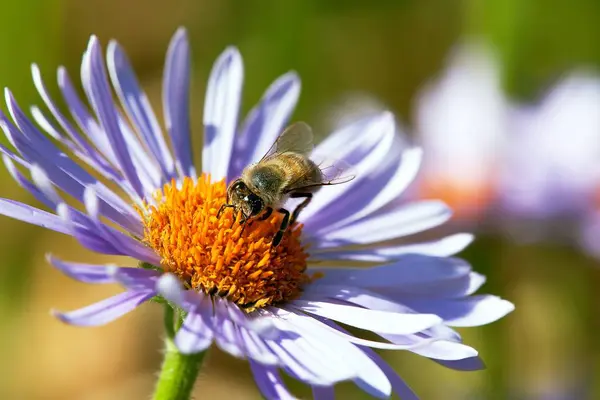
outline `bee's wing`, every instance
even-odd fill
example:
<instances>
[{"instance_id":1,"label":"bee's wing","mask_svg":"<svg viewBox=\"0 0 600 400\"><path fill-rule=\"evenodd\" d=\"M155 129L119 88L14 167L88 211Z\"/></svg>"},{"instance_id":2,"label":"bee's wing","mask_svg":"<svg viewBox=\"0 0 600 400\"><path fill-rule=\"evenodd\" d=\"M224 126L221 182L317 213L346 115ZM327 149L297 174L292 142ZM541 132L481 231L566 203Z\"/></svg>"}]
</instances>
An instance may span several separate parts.
<instances>
[{"instance_id":1,"label":"bee's wing","mask_svg":"<svg viewBox=\"0 0 600 400\"><path fill-rule=\"evenodd\" d=\"M292 152L307 155L313 150L313 135L312 130L309 125L303 122L297 122L286 128L279 136L266 154L262 158L260 161L264 161L264 160L285 152Z\"/></svg>"},{"instance_id":2,"label":"bee's wing","mask_svg":"<svg viewBox=\"0 0 600 400\"><path fill-rule=\"evenodd\" d=\"M320 158L316 155L314 158L322 174L322 185L333 185L345 183L351 181L355 176L352 166L343 160L337 160L329 158Z\"/></svg>"},{"instance_id":3,"label":"bee's wing","mask_svg":"<svg viewBox=\"0 0 600 400\"><path fill-rule=\"evenodd\" d=\"M307 181L304 176L303 179L298 179L298 182L302 182L300 185L290 184L289 189L285 192L298 192L303 190L317 187L334 185L346 183L354 179L355 175L353 172L353 168L346 162L342 160L337 160L329 158L319 157L317 154L310 158L314 161L321 171L321 179L313 182Z\"/></svg>"}]
</instances>

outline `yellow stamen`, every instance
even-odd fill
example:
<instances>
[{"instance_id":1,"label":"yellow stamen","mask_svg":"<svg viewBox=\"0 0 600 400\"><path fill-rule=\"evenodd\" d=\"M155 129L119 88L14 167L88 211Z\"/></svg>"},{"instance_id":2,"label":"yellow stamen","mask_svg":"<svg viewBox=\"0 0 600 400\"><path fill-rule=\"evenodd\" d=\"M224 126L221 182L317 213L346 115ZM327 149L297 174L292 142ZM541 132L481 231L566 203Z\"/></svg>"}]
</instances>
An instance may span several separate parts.
<instances>
[{"instance_id":1,"label":"yellow stamen","mask_svg":"<svg viewBox=\"0 0 600 400\"><path fill-rule=\"evenodd\" d=\"M138 210L142 216L145 224L144 241L162 257L162 268L178 276L185 286L211 294L216 293L236 303L249 312L258 308L294 299L300 294L302 286L311 279L305 274L307 256L300 242L302 225L295 225L287 230L280 244L276 248L270 244L280 225L281 216L275 213L265 221L254 220L244 228L239 224L240 214L235 219L231 208L226 209L217 219L217 213L226 200L226 185L224 180L212 184L209 176L201 176L196 183L190 178L185 178L179 188L174 181L155 193L154 198L156 205L146 204Z\"/></svg>"}]
</instances>

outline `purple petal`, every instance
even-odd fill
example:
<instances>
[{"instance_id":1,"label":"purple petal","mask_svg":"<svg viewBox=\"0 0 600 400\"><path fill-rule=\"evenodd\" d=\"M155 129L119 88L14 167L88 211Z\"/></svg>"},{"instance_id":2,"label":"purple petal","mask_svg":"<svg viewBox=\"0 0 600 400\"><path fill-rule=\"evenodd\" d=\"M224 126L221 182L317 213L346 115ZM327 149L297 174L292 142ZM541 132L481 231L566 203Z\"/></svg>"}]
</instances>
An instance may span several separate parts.
<instances>
[{"instance_id":1,"label":"purple petal","mask_svg":"<svg viewBox=\"0 0 600 400\"><path fill-rule=\"evenodd\" d=\"M363 389L373 396L385 398L390 395L391 391L390 383L379 367L357 346L347 341L342 339L344 333L324 325L312 318L304 315L292 314L285 316L287 321L295 326L295 330L303 337L314 337L316 342L325 346L323 350L324 354L333 350L336 354L335 358L327 357L328 363L338 369L347 368L354 369L355 373L354 379ZM342 356L342 360L338 362L339 356Z\"/></svg>"},{"instance_id":2,"label":"purple petal","mask_svg":"<svg viewBox=\"0 0 600 400\"><path fill-rule=\"evenodd\" d=\"M213 331L213 325L209 316L209 308L213 308L207 304L207 301L204 301L194 309L190 310L183 324L177 333L175 339L175 343L180 352L184 354L190 354L202 352L208 348L211 344L214 336Z\"/></svg>"},{"instance_id":3,"label":"purple petal","mask_svg":"<svg viewBox=\"0 0 600 400\"><path fill-rule=\"evenodd\" d=\"M409 299L403 300L404 304L420 312L433 313L444 319L444 323L449 326L464 327L478 326L487 324L497 320L503 317L515 309L513 304L496 296L486 295L481 295L477 296L473 296L462 299L434 300L421 300Z\"/></svg>"},{"instance_id":4,"label":"purple petal","mask_svg":"<svg viewBox=\"0 0 600 400\"><path fill-rule=\"evenodd\" d=\"M335 398L335 394L334 387L332 386L312 386L312 390L313 398L315 400L334 400Z\"/></svg>"},{"instance_id":5,"label":"purple petal","mask_svg":"<svg viewBox=\"0 0 600 400\"><path fill-rule=\"evenodd\" d=\"M139 291L144 290L150 290L157 291L157 284L158 280L163 274L163 272L159 271L142 268L124 267L119 267L115 273L115 280L124 287L129 290L135 290Z\"/></svg>"},{"instance_id":6,"label":"purple petal","mask_svg":"<svg viewBox=\"0 0 600 400\"><path fill-rule=\"evenodd\" d=\"M135 234L142 234L141 222L137 213L131 205L127 203L86 171L79 165L69 158L33 126L31 122L27 119L10 92L6 91L7 105L12 116L19 126L19 131L0 111L0 125L15 147L27 158L35 161L44 171L52 183L78 200L83 201L84 187L94 187L102 201L102 214L116 223Z\"/></svg>"},{"instance_id":7,"label":"purple petal","mask_svg":"<svg viewBox=\"0 0 600 400\"><path fill-rule=\"evenodd\" d=\"M175 177L175 168L173 158L168 148L156 117L145 92L140 87L136 76L125 52L117 42L110 41L107 51L107 64L111 80L130 119L134 122L152 155L154 160L160 165L164 183ZM185 109L186 116L189 110Z\"/></svg>"},{"instance_id":8,"label":"purple petal","mask_svg":"<svg viewBox=\"0 0 600 400\"><path fill-rule=\"evenodd\" d=\"M420 161L420 150L416 151L418 157L415 156L415 150L408 150L408 157L398 157L403 154L402 143L394 133L393 120L385 132L388 132L379 146L375 147L371 153L355 166L350 167L348 172L342 172L341 176L348 175L355 175L353 181L344 184L347 191L344 196L338 198L322 212L326 215L319 214L318 223L307 225L312 229L322 232L331 232L339 229L369 215L385 206L405 189L412 179ZM407 171L410 176L404 176ZM352 186L348 192L348 185ZM392 143L386 145L387 141Z\"/></svg>"},{"instance_id":9,"label":"purple petal","mask_svg":"<svg viewBox=\"0 0 600 400\"><path fill-rule=\"evenodd\" d=\"M127 291L99 302L78 310L66 313L54 311L54 315L62 321L70 325L87 326L94 326L103 325L112 321L133 310L157 294L150 291Z\"/></svg>"},{"instance_id":10,"label":"purple petal","mask_svg":"<svg viewBox=\"0 0 600 400\"><path fill-rule=\"evenodd\" d=\"M32 194L36 199L46 205L48 208L53 209L57 206L53 199L49 199L40 189L33 184L19 171L14 162L9 156L3 154L2 158L5 165L12 178L22 187Z\"/></svg>"},{"instance_id":11,"label":"purple petal","mask_svg":"<svg viewBox=\"0 0 600 400\"><path fill-rule=\"evenodd\" d=\"M415 340L406 344L398 344L386 342L381 342L359 338L340 331L336 329L337 325L333 321L326 319L317 317L315 318L309 317L312 318L314 323L318 324L320 329L326 330L330 333L332 333L336 336L338 340L342 339L346 342L358 345L363 347L367 347L385 350L410 350L424 346L425 346L440 339L436 338L422 337L415 337ZM292 312L297 312L293 309L291 309ZM440 324L435 327L441 326Z\"/></svg>"},{"instance_id":12,"label":"purple petal","mask_svg":"<svg viewBox=\"0 0 600 400\"><path fill-rule=\"evenodd\" d=\"M88 138L105 158L113 165L117 165L116 156L105 133L100 127L95 119L89 112L86 106L79 97L71 80L65 68L61 66L57 72L58 83L64 99L73 118L81 130L85 133Z\"/></svg>"},{"instance_id":13,"label":"purple petal","mask_svg":"<svg viewBox=\"0 0 600 400\"><path fill-rule=\"evenodd\" d=\"M249 329L242 327L238 327L239 331L239 337L240 343L249 359L253 360L263 365L280 365L279 360L268 347L260 336Z\"/></svg>"},{"instance_id":14,"label":"purple petal","mask_svg":"<svg viewBox=\"0 0 600 400\"><path fill-rule=\"evenodd\" d=\"M36 64L32 64L32 74L34 83L44 102L62 128L69 136L73 140L75 145L88 156L91 162L95 166L98 171L114 179L118 179L118 175L106 160L81 136L69 121L60 111L51 98L43 82L40 71Z\"/></svg>"},{"instance_id":15,"label":"purple petal","mask_svg":"<svg viewBox=\"0 0 600 400\"><path fill-rule=\"evenodd\" d=\"M190 294L184 289L180 280L173 273L164 273L159 279L157 283L157 292L170 302L172 302L188 311L190 307L196 307L201 302L200 295L192 298L190 304L186 303L190 298Z\"/></svg>"},{"instance_id":16,"label":"purple petal","mask_svg":"<svg viewBox=\"0 0 600 400\"><path fill-rule=\"evenodd\" d=\"M250 364L255 381L262 395L268 400L295 400L296 398L287 389L279 373L275 368L263 366L250 360Z\"/></svg>"},{"instance_id":17,"label":"purple petal","mask_svg":"<svg viewBox=\"0 0 600 400\"><path fill-rule=\"evenodd\" d=\"M314 250L311 246L311 254L315 259L322 260L351 260L373 262L378 262L391 261L407 254L418 254L439 257L446 257L451 256L465 249L473 240L473 235L465 233L459 233L433 241L411 244L389 245L380 247L356 250L351 249L349 250L342 249L335 251L324 248ZM311 239L307 238L308 242Z\"/></svg>"},{"instance_id":18,"label":"purple petal","mask_svg":"<svg viewBox=\"0 0 600 400\"><path fill-rule=\"evenodd\" d=\"M92 36L89 42L87 50L83 58L81 74L83 83L90 101L114 151L121 170L139 196L143 198L144 192L132 160L126 141L119 125L117 113L113 101L105 69L100 45L96 37Z\"/></svg>"},{"instance_id":19,"label":"purple petal","mask_svg":"<svg viewBox=\"0 0 600 400\"><path fill-rule=\"evenodd\" d=\"M300 91L300 80L296 73L290 72L280 77L267 89L258 105L250 111L241 128L241 133L234 143L234 156L229 167L229 177L235 177L240 176L243 169L248 165L259 160L269 149L283 129L290 117L296 105Z\"/></svg>"},{"instance_id":20,"label":"purple petal","mask_svg":"<svg viewBox=\"0 0 600 400\"><path fill-rule=\"evenodd\" d=\"M383 360L377 353L372 350L368 348L361 348L365 353L371 360L377 364L377 365L386 376L390 382L393 390L402 400L418 400L418 397L412 390L396 372L390 367L388 363Z\"/></svg>"},{"instance_id":21,"label":"purple petal","mask_svg":"<svg viewBox=\"0 0 600 400\"><path fill-rule=\"evenodd\" d=\"M100 234L97 231L94 224L91 222L90 218L79 211L69 207L66 203L62 203L57 206L57 213L60 218L70 229L70 235L76 238L82 245L91 250L102 254L123 255L109 242Z\"/></svg>"},{"instance_id":22,"label":"purple petal","mask_svg":"<svg viewBox=\"0 0 600 400\"><path fill-rule=\"evenodd\" d=\"M203 351L211 344L214 337L215 330L213 316L213 306L210 298L197 292L183 289L181 283L175 275L166 273L162 275L159 279L156 286L158 292L168 300L183 308L188 314L182 326L175 337L175 344L182 353L186 354L190 354Z\"/></svg>"},{"instance_id":23,"label":"purple petal","mask_svg":"<svg viewBox=\"0 0 600 400\"><path fill-rule=\"evenodd\" d=\"M239 332L233 320L229 316L227 309L227 301L216 297L213 301L214 318L213 316L215 339L217 346L222 350L237 358L245 358L246 354L245 350L243 347L243 342L239 336Z\"/></svg>"},{"instance_id":24,"label":"purple petal","mask_svg":"<svg viewBox=\"0 0 600 400\"><path fill-rule=\"evenodd\" d=\"M424 346L409 350L415 353L430 358L446 361L451 361L467 359L477 357L478 353L477 351L469 346L451 341L439 340ZM385 338L394 342L393 338L387 337Z\"/></svg>"},{"instance_id":25,"label":"purple petal","mask_svg":"<svg viewBox=\"0 0 600 400\"><path fill-rule=\"evenodd\" d=\"M0 198L0 214L26 222L35 225L61 233L71 235L72 233L68 225L58 216L36 208L13 200Z\"/></svg>"},{"instance_id":26,"label":"purple petal","mask_svg":"<svg viewBox=\"0 0 600 400\"><path fill-rule=\"evenodd\" d=\"M364 309L360 307L330 303L323 301L317 301L295 300L290 303L299 310L333 320L362 329L377 332L393 334L405 334L418 332L438 324L442 322L440 318L432 314L401 314L397 312L390 312L375 310Z\"/></svg>"},{"instance_id":27,"label":"purple petal","mask_svg":"<svg viewBox=\"0 0 600 400\"><path fill-rule=\"evenodd\" d=\"M164 180L159 166L156 160L152 158L151 154L140 142L136 133L135 134L125 119L119 112L118 117L118 123L128 148L134 168L142 185L145 195L151 195L159 187Z\"/></svg>"},{"instance_id":28,"label":"purple petal","mask_svg":"<svg viewBox=\"0 0 600 400\"><path fill-rule=\"evenodd\" d=\"M319 192L305 209L302 215L302 220L308 230L315 231L321 228L325 228L334 222L326 219L329 209L333 211L332 205L349 197L353 197L354 189L362 182L369 177L374 170L381 167L382 160L390 160L387 156L395 139L394 123L391 114L386 113L376 118L373 118L353 124L345 130L359 137L350 137L343 144L329 152L323 151L330 146L318 146L313 153L327 155L334 154L336 158L352 166L356 173L356 177L351 181L340 185L330 186ZM346 133L334 134L334 136L350 136ZM318 217L312 218L317 213ZM336 215L332 214L331 219Z\"/></svg>"},{"instance_id":29,"label":"purple petal","mask_svg":"<svg viewBox=\"0 0 600 400\"><path fill-rule=\"evenodd\" d=\"M170 136L177 164L181 175L195 177L196 173L192 158L189 113L190 55L187 33L185 29L179 28L171 40L166 56L163 83L163 103L165 123Z\"/></svg>"},{"instance_id":30,"label":"purple petal","mask_svg":"<svg viewBox=\"0 0 600 400\"><path fill-rule=\"evenodd\" d=\"M118 268L116 265L102 265L88 264L65 262L49 255L47 257L47 261L66 275L81 282L93 284L107 284L116 282L115 275Z\"/></svg>"},{"instance_id":31,"label":"purple petal","mask_svg":"<svg viewBox=\"0 0 600 400\"><path fill-rule=\"evenodd\" d=\"M280 365L289 373L302 381L310 384L325 385L353 378L357 375L357 365L345 364L343 356L339 352L343 345L336 345L344 340L336 337L332 343L330 337L318 335L318 331L311 333L301 331L295 326L287 324L285 329L277 340L265 340L266 345L280 361Z\"/></svg>"},{"instance_id":32,"label":"purple petal","mask_svg":"<svg viewBox=\"0 0 600 400\"><path fill-rule=\"evenodd\" d=\"M385 186L374 195L374 197L372 192L368 192L372 197L371 201L358 212L354 214L349 218L339 223L340 225L346 225L351 222L358 220L375 212L399 197L414 179L420 167L423 153L420 148L411 148L404 151L398 164L396 169L392 170L394 174L386 182Z\"/></svg>"},{"instance_id":33,"label":"purple petal","mask_svg":"<svg viewBox=\"0 0 600 400\"><path fill-rule=\"evenodd\" d=\"M112 244L114 248L118 250L121 254L128 255L139 260L147 262L154 265L160 265L161 259L159 255L153 250L142 243L133 237L115 229L105 224L99 220L99 204L98 199L94 190L88 187L85 191L84 196L84 202L91 220L98 232L107 241Z\"/></svg>"},{"instance_id":34,"label":"purple petal","mask_svg":"<svg viewBox=\"0 0 600 400\"><path fill-rule=\"evenodd\" d=\"M471 271L471 267L463 260L456 258L446 258L425 256L412 254L404 256L394 263L368 268L311 268L310 272L322 272L324 276L313 282L310 286L316 286L324 284L347 284L352 286L368 288L389 288L404 289L414 285L422 284L457 278L468 275Z\"/></svg>"},{"instance_id":35,"label":"purple petal","mask_svg":"<svg viewBox=\"0 0 600 400\"><path fill-rule=\"evenodd\" d=\"M440 225L449 220L452 214L451 210L442 202L433 200L429 201L422 201L408 205L358 221L342 228L330 231L325 230L315 234L324 241L359 244L365 244L399 238L424 231Z\"/></svg>"},{"instance_id":36,"label":"purple petal","mask_svg":"<svg viewBox=\"0 0 600 400\"><path fill-rule=\"evenodd\" d=\"M237 125L238 114L240 106L243 77L243 68L241 56L236 48L228 47L220 56L214 64L208 83L204 109L204 122L205 134L202 158L204 172L209 173L214 180L219 180L226 177L228 172Z\"/></svg>"},{"instance_id":37,"label":"purple petal","mask_svg":"<svg viewBox=\"0 0 600 400\"><path fill-rule=\"evenodd\" d=\"M394 301L402 302L407 299L446 299L461 298L471 295L478 290L485 281L485 277L475 272L470 272L468 274L449 279L441 280L433 282L426 282L400 288L396 288L390 287L377 289L377 292L384 294Z\"/></svg>"},{"instance_id":38,"label":"purple petal","mask_svg":"<svg viewBox=\"0 0 600 400\"><path fill-rule=\"evenodd\" d=\"M36 187L44 194L45 198L49 199L54 206L54 209L58 203L59 204L63 202L62 199L54 188L50 180L44 170L37 165L33 164L30 169L31 175L32 180Z\"/></svg>"},{"instance_id":39,"label":"purple petal","mask_svg":"<svg viewBox=\"0 0 600 400\"><path fill-rule=\"evenodd\" d=\"M460 371L475 371L485 369L485 365L479 356L458 360L437 360L432 360L448 368Z\"/></svg>"},{"instance_id":40,"label":"purple petal","mask_svg":"<svg viewBox=\"0 0 600 400\"><path fill-rule=\"evenodd\" d=\"M48 254L47 261L66 275L81 282L93 284L127 283L131 286L136 282L148 282L158 276L159 272L147 269L130 267L119 267L113 264L99 265L95 264L75 263L62 261ZM148 285L143 285L147 289L153 289ZM129 289L133 289L133 287L128 287Z\"/></svg>"}]
</instances>

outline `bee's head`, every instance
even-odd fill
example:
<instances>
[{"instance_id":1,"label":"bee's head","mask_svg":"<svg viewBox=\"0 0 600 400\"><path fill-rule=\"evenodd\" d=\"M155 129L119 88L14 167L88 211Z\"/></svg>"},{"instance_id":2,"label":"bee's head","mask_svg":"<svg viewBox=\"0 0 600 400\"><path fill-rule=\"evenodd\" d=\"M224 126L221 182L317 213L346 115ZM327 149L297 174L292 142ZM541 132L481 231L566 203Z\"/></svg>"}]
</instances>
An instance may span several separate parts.
<instances>
[{"instance_id":1,"label":"bee's head","mask_svg":"<svg viewBox=\"0 0 600 400\"><path fill-rule=\"evenodd\" d=\"M257 195L251 191L248 187L241 179L237 179L228 186L227 193L227 202L235 207L236 211L241 210L245 219L257 216L265 209L264 201Z\"/></svg>"}]
</instances>

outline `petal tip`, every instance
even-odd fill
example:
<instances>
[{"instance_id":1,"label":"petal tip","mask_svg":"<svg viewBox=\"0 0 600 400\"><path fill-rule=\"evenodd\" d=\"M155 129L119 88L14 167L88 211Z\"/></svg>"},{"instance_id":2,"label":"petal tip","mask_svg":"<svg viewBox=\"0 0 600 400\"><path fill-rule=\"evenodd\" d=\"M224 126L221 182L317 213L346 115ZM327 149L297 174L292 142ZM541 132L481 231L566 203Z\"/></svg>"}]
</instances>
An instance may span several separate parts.
<instances>
[{"instance_id":1,"label":"petal tip","mask_svg":"<svg viewBox=\"0 0 600 400\"><path fill-rule=\"evenodd\" d=\"M173 36L173 40L175 41L179 41L186 40L187 42L188 34L187 30L185 27L181 26L179 27L178 27Z\"/></svg>"}]
</instances>

